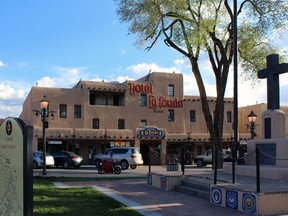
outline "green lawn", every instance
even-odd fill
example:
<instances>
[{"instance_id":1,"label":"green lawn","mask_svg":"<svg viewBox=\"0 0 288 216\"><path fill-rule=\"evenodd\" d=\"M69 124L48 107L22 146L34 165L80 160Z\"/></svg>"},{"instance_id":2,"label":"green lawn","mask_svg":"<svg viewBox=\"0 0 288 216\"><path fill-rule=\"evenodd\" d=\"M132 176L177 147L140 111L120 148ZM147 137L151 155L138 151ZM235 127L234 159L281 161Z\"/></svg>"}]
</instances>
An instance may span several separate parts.
<instances>
[{"instance_id":1,"label":"green lawn","mask_svg":"<svg viewBox=\"0 0 288 216\"><path fill-rule=\"evenodd\" d=\"M53 181L61 182L62 181L69 181L69 178L61 179L51 179L33 178L33 203L34 201L33 214L34 216L57 215L66 216L88 216L92 215L111 216L117 216L121 215L130 216L137 216L142 215L137 212L113 199L98 191L90 187L80 188L59 189L53 185ZM78 179L78 181L83 181L83 179ZM70 179L71 181L75 181L75 179Z\"/></svg>"}]
</instances>

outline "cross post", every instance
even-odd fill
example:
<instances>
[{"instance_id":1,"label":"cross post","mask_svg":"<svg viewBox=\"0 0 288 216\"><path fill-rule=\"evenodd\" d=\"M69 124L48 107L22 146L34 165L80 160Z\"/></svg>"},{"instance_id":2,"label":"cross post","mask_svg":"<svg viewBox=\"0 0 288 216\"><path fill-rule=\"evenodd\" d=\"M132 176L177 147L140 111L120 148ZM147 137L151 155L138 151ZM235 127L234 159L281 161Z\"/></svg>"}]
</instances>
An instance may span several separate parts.
<instances>
[{"instance_id":1,"label":"cross post","mask_svg":"<svg viewBox=\"0 0 288 216\"><path fill-rule=\"evenodd\" d=\"M280 109L280 102L279 91L280 93L279 84L279 74L285 73L288 72L288 63L285 63L279 64L279 55L277 54L273 54L266 57L267 64L267 68L258 71L258 78L263 79L263 78L267 78L267 110L272 109L272 110L276 109Z\"/></svg>"}]
</instances>

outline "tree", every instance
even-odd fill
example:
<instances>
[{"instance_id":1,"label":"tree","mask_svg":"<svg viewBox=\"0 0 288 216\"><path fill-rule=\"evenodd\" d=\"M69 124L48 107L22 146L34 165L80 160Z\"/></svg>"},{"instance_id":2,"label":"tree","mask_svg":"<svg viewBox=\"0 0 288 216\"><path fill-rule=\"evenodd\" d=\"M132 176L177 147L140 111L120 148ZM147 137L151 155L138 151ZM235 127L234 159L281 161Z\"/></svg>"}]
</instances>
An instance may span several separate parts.
<instances>
[{"instance_id":1,"label":"tree","mask_svg":"<svg viewBox=\"0 0 288 216\"><path fill-rule=\"evenodd\" d=\"M222 140L224 109L224 98L227 82L230 67L233 61L233 41L234 37L233 26L233 0L224 0L115 0L117 7L117 13L121 22L130 23L129 32L137 35L138 39L136 43L140 45L149 44L147 48L148 52L160 39L164 39L166 45L173 48L180 53L189 59L194 76L198 86L202 108L210 135L211 142L215 148L222 152ZM238 41L239 62L245 73L249 78L254 77L257 71L265 67L265 58L267 55L277 51L275 47L267 40L267 36L273 32L280 33L287 28L288 12L288 5L287 0L238 0L237 13L239 22L238 29L239 34ZM199 63L199 59L202 53L207 53L214 73L216 88L216 102L214 111L211 112L207 99L205 84L202 77L205 72L200 70Z\"/></svg>"}]
</instances>

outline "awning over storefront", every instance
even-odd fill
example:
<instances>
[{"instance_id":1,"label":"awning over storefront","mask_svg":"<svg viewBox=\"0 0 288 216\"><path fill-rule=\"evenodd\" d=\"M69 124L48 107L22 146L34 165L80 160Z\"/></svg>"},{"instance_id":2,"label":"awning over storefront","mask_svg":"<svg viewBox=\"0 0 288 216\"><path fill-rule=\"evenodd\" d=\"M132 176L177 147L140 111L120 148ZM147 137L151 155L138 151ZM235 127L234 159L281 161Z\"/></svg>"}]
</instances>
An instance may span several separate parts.
<instances>
[{"instance_id":1,"label":"awning over storefront","mask_svg":"<svg viewBox=\"0 0 288 216\"><path fill-rule=\"evenodd\" d=\"M189 133L189 135L184 133L168 133L167 136L167 140L170 141L179 141L183 142L184 141L188 141L188 137L189 139L189 141L210 141L210 134L208 133L203 134L201 133ZM235 138L233 138L233 134L224 133L222 137L222 141L231 141ZM240 139L247 139L247 138L246 134L241 134L239 135Z\"/></svg>"},{"instance_id":2,"label":"awning over storefront","mask_svg":"<svg viewBox=\"0 0 288 216\"><path fill-rule=\"evenodd\" d=\"M45 130L46 138L58 138L69 139L73 138L73 129L71 128L48 128ZM38 137L42 137L43 133L43 131L42 127L34 127L33 132L34 132L34 136Z\"/></svg>"},{"instance_id":3,"label":"awning over storefront","mask_svg":"<svg viewBox=\"0 0 288 216\"><path fill-rule=\"evenodd\" d=\"M112 129L107 129L106 132L106 138L109 139L134 139L135 137L132 130L124 130L120 129L122 130Z\"/></svg>"},{"instance_id":4,"label":"awning over storefront","mask_svg":"<svg viewBox=\"0 0 288 216\"><path fill-rule=\"evenodd\" d=\"M189 137L189 141L206 141L210 139L210 135L208 134L196 134L190 133L189 135L184 133L167 133L167 141L180 141L178 142L188 141L188 139Z\"/></svg>"},{"instance_id":5,"label":"awning over storefront","mask_svg":"<svg viewBox=\"0 0 288 216\"><path fill-rule=\"evenodd\" d=\"M75 138L76 139L104 139L105 135L105 130L103 129L84 129L76 128L75 130L74 128Z\"/></svg>"}]
</instances>

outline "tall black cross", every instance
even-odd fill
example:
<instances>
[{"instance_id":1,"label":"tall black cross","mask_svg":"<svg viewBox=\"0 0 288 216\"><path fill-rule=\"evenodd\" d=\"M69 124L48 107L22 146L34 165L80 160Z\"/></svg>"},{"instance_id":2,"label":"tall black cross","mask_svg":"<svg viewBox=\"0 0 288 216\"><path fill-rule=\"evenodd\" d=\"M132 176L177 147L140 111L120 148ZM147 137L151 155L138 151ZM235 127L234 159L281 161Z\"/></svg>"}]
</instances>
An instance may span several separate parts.
<instances>
[{"instance_id":1,"label":"tall black cross","mask_svg":"<svg viewBox=\"0 0 288 216\"><path fill-rule=\"evenodd\" d=\"M263 79L263 78L267 78L267 109L280 109L280 102L279 91L280 93L279 86L279 74L285 73L288 72L288 63L285 63L279 64L279 58L278 54L273 54L266 57L267 63L267 68L258 71L258 78Z\"/></svg>"}]
</instances>

